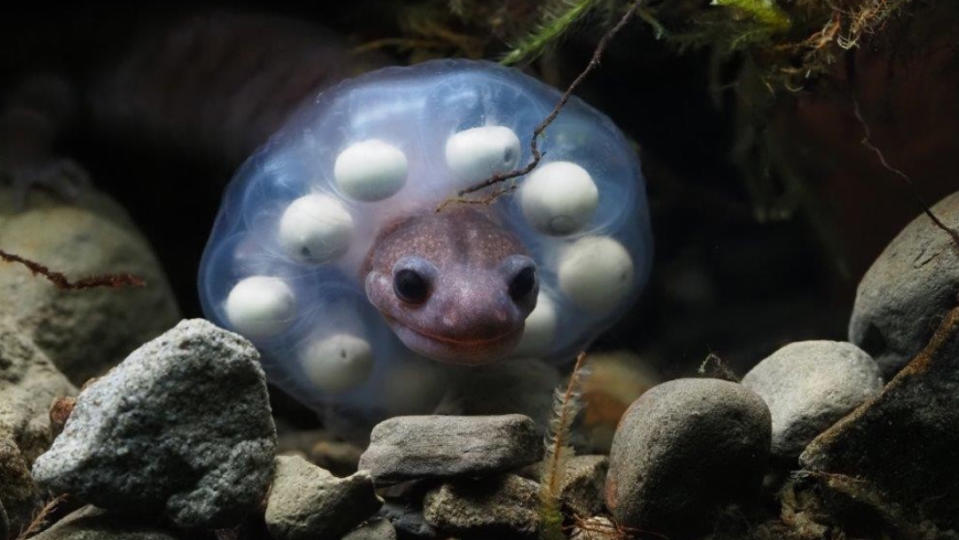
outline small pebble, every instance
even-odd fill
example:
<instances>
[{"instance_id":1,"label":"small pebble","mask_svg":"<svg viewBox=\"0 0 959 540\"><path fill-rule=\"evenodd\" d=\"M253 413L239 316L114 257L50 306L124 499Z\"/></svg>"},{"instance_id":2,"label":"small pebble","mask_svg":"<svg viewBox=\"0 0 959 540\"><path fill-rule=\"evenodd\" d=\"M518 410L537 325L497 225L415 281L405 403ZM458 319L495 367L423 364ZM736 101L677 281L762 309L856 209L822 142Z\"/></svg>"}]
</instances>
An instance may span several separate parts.
<instances>
[{"instance_id":1,"label":"small pebble","mask_svg":"<svg viewBox=\"0 0 959 540\"><path fill-rule=\"evenodd\" d=\"M273 540L311 540L317 538L339 538L374 514L383 503L376 496L370 476L364 470L345 478L337 478L327 471L297 456L277 456L276 461L276 470L265 510L265 522Z\"/></svg>"},{"instance_id":2,"label":"small pebble","mask_svg":"<svg viewBox=\"0 0 959 540\"><path fill-rule=\"evenodd\" d=\"M281 215L278 231L278 242L288 256L296 261L304 263L324 263L336 259L348 251L353 232L354 225L352 217L339 201L330 196L319 194L310 194L294 200Z\"/></svg>"},{"instance_id":3,"label":"small pebble","mask_svg":"<svg viewBox=\"0 0 959 540\"><path fill-rule=\"evenodd\" d=\"M237 332L252 339L269 337L282 331L292 323L295 315L296 305L293 293L287 284L280 278L265 276L252 276L239 281L229 293L225 305L226 317Z\"/></svg>"},{"instance_id":4,"label":"small pebble","mask_svg":"<svg viewBox=\"0 0 959 540\"><path fill-rule=\"evenodd\" d=\"M164 529L160 526L147 524L141 516L112 513L91 505L87 505L69 514L38 535L30 536L31 540L179 540L183 537L181 533Z\"/></svg>"},{"instance_id":5,"label":"small pebble","mask_svg":"<svg viewBox=\"0 0 959 540\"><path fill-rule=\"evenodd\" d=\"M397 540L397 533L394 527L387 519L379 518L374 518L351 531L343 537L343 540Z\"/></svg>"},{"instance_id":6,"label":"small pebble","mask_svg":"<svg viewBox=\"0 0 959 540\"><path fill-rule=\"evenodd\" d=\"M741 385L717 379L678 379L655 386L635 401L625 413L613 440L606 483L606 502L617 523L672 537L684 537L706 530L719 509L732 502L753 497L758 493L768 458L771 433L770 413L761 398Z\"/></svg>"},{"instance_id":7,"label":"small pebble","mask_svg":"<svg viewBox=\"0 0 959 540\"><path fill-rule=\"evenodd\" d=\"M464 536L488 538L498 535L514 535L529 536L535 534L540 524L539 505L539 485L535 482L513 474L507 474L478 481L465 481L444 484L428 493L425 498L423 514L426 521L441 531Z\"/></svg>"},{"instance_id":8,"label":"small pebble","mask_svg":"<svg viewBox=\"0 0 959 540\"><path fill-rule=\"evenodd\" d=\"M564 471L560 484L560 498L565 505L577 515L582 516L594 515L604 511L605 507L603 499L604 493L604 487L609 465L608 457L604 455L578 455L567 459L564 464Z\"/></svg>"},{"instance_id":9,"label":"small pebble","mask_svg":"<svg viewBox=\"0 0 959 540\"><path fill-rule=\"evenodd\" d=\"M355 200L370 202L385 199L397 193L406 183L408 166L406 157L400 149L383 141L372 139L352 144L340 153L334 164L334 177L339 188L349 197Z\"/></svg>"},{"instance_id":10,"label":"small pebble","mask_svg":"<svg viewBox=\"0 0 959 540\"><path fill-rule=\"evenodd\" d=\"M307 375L316 386L326 392L335 393L346 391L365 382L371 373L373 366L373 353L369 341L349 334L337 334L309 343L301 355L301 362Z\"/></svg>"},{"instance_id":11,"label":"small pebble","mask_svg":"<svg viewBox=\"0 0 959 540\"><path fill-rule=\"evenodd\" d=\"M742 379L742 384L762 397L769 408L772 419L772 454L783 458L794 459L813 438L867 399L877 394L883 386L878 367L870 356L851 343L827 341L805 341L786 345L753 367Z\"/></svg>"},{"instance_id":12,"label":"small pebble","mask_svg":"<svg viewBox=\"0 0 959 540\"><path fill-rule=\"evenodd\" d=\"M369 446L360 459L359 468L369 470L377 484L387 484L422 478L445 479L460 477L483 477L517 468L536 461L542 456L543 448L536 426L530 418L518 413L498 416L407 416L390 418L376 425L372 431Z\"/></svg>"},{"instance_id":13,"label":"small pebble","mask_svg":"<svg viewBox=\"0 0 959 540\"><path fill-rule=\"evenodd\" d=\"M578 306L594 314L605 314L623 302L633 288L634 266L628 251L617 241L611 237L596 236L580 238L565 250L559 263L558 276L560 289Z\"/></svg>"},{"instance_id":14,"label":"small pebble","mask_svg":"<svg viewBox=\"0 0 959 540\"><path fill-rule=\"evenodd\" d=\"M592 217L598 205L598 189L588 172L580 166L572 162L560 161L543 164L536 168L523 183L519 193L521 207L528 222L536 229L548 235L566 235L581 229Z\"/></svg>"}]
</instances>

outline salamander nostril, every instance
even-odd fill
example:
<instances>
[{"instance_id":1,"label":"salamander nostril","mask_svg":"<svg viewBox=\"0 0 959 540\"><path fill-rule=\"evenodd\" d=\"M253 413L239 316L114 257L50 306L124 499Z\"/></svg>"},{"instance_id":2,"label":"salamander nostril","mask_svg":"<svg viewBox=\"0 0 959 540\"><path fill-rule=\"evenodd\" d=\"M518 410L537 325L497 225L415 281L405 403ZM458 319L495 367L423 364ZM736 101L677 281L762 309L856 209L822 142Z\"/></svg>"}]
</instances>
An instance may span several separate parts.
<instances>
[{"instance_id":1,"label":"salamander nostril","mask_svg":"<svg viewBox=\"0 0 959 540\"><path fill-rule=\"evenodd\" d=\"M416 304L421 303L426 300L429 293L429 285L426 279L419 273L411 269L399 269L394 276L394 290L397 297L406 302Z\"/></svg>"},{"instance_id":2,"label":"salamander nostril","mask_svg":"<svg viewBox=\"0 0 959 540\"><path fill-rule=\"evenodd\" d=\"M535 289L536 283L536 278L535 267L531 266L526 266L519 270L510 281L509 286L509 295L515 301L519 301L525 298Z\"/></svg>"}]
</instances>

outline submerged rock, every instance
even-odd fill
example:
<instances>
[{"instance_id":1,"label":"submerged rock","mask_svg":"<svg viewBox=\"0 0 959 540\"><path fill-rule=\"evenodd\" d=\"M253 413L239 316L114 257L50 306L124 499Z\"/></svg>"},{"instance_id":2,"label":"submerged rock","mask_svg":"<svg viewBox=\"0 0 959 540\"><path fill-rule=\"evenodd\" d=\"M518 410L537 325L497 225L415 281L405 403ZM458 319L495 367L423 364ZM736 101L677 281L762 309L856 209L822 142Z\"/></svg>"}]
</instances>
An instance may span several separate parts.
<instances>
[{"instance_id":1,"label":"submerged rock","mask_svg":"<svg viewBox=\"0 0 959 540\"><path fill-rule=\"evenodd\" d=\"M388 520L381 518L375 518L346 534L342 540L397 540L397 535L396 530Z\"/></svg>"},{"instance_id":2,"label":"submerged rock","mask_svg":"<svg viewBox=\"0 0 959 540\"><path fill-rule=\"evenodd\" d=\"M921 214L905 227L888 245L865 274L858 287L849 328L849 340L870 354L879 364L885 377L890 378L924 347L944 314L956 304L956 297L959 292L959 253L948 234L935 226L928 216ZM932 207L932 211L948 227L959 230L959 191L945 198ZM959 357L959 344L952 343L947 354Z\"/></svg>"},{"instance_id":3,"label":"submerged rock","mask_svg":"<svg viewBox=\"0 0 959 540\"><path fill-rule=\"evenodd\" d=\"M446 532L469 537L490 538L499 535L533 535L538 530L540 519L537 511L539 503L538 493L539 485L535 482L513 474L507 474L477 481L464 480L445 484L429 492L425 497L423 514L426 521L438 529Z\"/></svg>"},{"instance_id":4,"label":"submerged rock","mask_svg":"<svg viewBox=\"0 0 959 540\"><path fill-rule=\"evenodd\" d=\"M869 355L854 345L846 342L820 341L803 341L784 346L755 366L742 378L742 384L762 397L770 410L772 421L772 453L782 458L796 458L807 444L817 435L846 414L882 389L882 381L878 367Z\"/></svg>"},{"instance_id":5,"label":"submerged rock","mask_svg":"<svg viewBox=\"0 0 959 540\"><path fill-rule=\"evenodd\" d=\"M56 398L76 394L76 389L54 366L49 359L25 334L12 318L0 315L0 438L6 433L12 437L29 467L35 458L49 447L52 439L50 432L49 408Z\"/></svg>"},{"instance_id":6,"label":"submerged rock","mask_svg":"<svg viewBox=\"0 0 959 540\"><path fill-rule=\"evenodd\" d=\"M86 506L71 513L43 532L30 538L33 540L179 540L179 536L172 532L164 529L158 525L152 525L141 518L114 514L92 506Z\"/></svg>"},{"instance_id":7,"label":"submerged rock","mask_svg":"<svg viewBox=\"0 0 959 540\"><path fill-rule=\"evenodd\" d=\"M959 375L959 338L955 331L959 324L959 307L949 312L941 326L953 329L940 335L938 351L928 350L908 364L886 386L878 396L854 411L814 439L800 456L800 463L810 471L827 474L838 485L851 486L855 491L849 495L858 500L877 500L883 505L899 504L918 522L929 519L944 528L959 528Z\"/></svg>"},{"instance_id":8,"label":"submerged rock","mask_svg":"<svg viewBox=\"0 0 959 540\"><path fill-rule=\"evenodd\" d=\"M7 540L2 530L18 531L27 526L35 509L39 507L41 494L35 485L31 477L28 465L9 434L0 431L0 540Z\"/></svg>"},{"instance_id":9,"label":"submerged rock","mask_svg":"<svg viewBox=\"0 0 959 540\"><path fill-rule=\"evenodd\" d=\"M604 511L604 487L609 465L607 455L582 455L569 458L564 462L564 470L560 483L560 499L575 514L581 516L588 516L597 514Z\"/></svg>"},{"instance_id":10,"label":"submerged rock","mask_svg":"<svg viewBox=\"0 0 959 540\"><path fill-rule=\"evenodd\" d=\"M403 538L430 539L440 538L434 527L425 521L419 500L416 504L408 502L401 502L387 501L379 511L379 515L388 520Z\"/></svg>"},{"instance_id":11,"label":"submerged rock","mask_svg":"<svg viewBox=\"0 0 959 540\"><path fill-rule=\"evenodd\" d=\"M69 379L78 386L122 360L129 352L175 323L179 317L177 306L165 276L150 247L124 210L106 196L86 190L76 200L68 201L37 191L31 192L27 208L17 208L14 190L0 187L0 245L4 250L40 263L66 275L71 280L106 273L132 273L145 279L146 287L111 289L61 290L21 265L0 263L0 297L7 299L0 304L0 314L13 318Z\"/></svg>"},{"instance_id":12,"label":"submerged rock","mask_svg":"<svg viewBox=\"0 0 959 540\"><path fill-rule=\"evenodd\" d=\"M543 448L535 424L530 418L517 414L496 416L407 416L388 419L375 426L372 432L370 445L360 458L359 468L370 470L376 483L392 483L421 478L446 479L464 476L471 477L487 476L517 468L534 462L542 456Z\"/></svg>"},{"instance_id":13,"label":"submerged rock","mask_svg":"<svg viewBox=\"0 0 959 540\"><path fill-rule=\"evenodd\" d=\"M276 460L276 471L266 506L265 522L273 540L308 540L316 538L339 538L372 515L382 504L375 494L370 476L364 470L346 478L337 478L327 471L295 456L278 456Z\"/></svg>"},{"instance_id":14,"label":"submerged rock","mask_svg":"<svg viewBox=\"0 0 959 540\"><path fill-rule=\"evenodd\" d=\"M707 526L718 509L730 503L750 498L757 494L768 458L771 434L770 413L760 397L739 384L717 379L678 379L654 386L633 403L623 417L612 444L605 492L607 505L619 524L670 536L685 536Z\"/></svg>"},{"instance_id":15,"label":"submerged rock","mask_svg":"<svg viewBox=\"0 0 959 540\"><path fill-rule=\"evenodd\" d=\"M65 492L98 506L145 515L167 514L178 527L228 528L257 508L269 484L272 473L276 436L268 401L265 379L256 350L243 338L199 319L187 320L133 352L125 361L82 391L64 429L48 452L38 458L32 470L36 481L56 493Z\"/></svg>"}]
</instances>

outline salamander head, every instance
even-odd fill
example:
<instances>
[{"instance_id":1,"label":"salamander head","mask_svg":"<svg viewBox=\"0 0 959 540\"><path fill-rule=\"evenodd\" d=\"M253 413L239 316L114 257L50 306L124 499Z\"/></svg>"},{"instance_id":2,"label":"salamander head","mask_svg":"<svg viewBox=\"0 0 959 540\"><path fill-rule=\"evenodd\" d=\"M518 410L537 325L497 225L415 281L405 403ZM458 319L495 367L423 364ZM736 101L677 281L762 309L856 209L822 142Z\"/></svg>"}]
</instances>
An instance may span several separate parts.
<instances>
[{"instance_id":1,"label":"salamander head","mask_svg":"<svg viewBox=\"0 0 959 540\"><path fill-rule=\"evenodd\" d=\"M526 318L535 306L538 288L535 263L528 255L522 243L511 233L497 224L487 213L473 208L460 207L438 213L426 213L405 219L384 230L373 244L365 266L365 286L368 299L381 313L402 342L413 351L439 361L463 364L481 364L494 361L508 354L521 338Z\"/></svg>"}]
</instances>

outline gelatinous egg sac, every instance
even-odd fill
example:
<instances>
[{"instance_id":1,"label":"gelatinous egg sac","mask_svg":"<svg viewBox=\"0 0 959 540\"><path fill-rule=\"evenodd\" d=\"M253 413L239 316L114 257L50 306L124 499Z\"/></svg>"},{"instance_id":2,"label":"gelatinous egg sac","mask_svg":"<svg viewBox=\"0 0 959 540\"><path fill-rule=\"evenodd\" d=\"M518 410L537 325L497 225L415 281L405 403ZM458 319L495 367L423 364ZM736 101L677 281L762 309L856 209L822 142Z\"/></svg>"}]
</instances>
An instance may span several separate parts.
<instances>
[{"instance_id":1,"label":"gelatinous egg sac","mask_svg":"<svg viewBox=\"0 0 959 540\"><path fill-rule=\"evenodd\" d=\"M487 62L442 59L409 67L384 69L338 84L301 108L281 131L243 165L227 190L199 270L199 293L208 318L251 339L262 353L264 366L272 381L309 405L341 404L376 416L409 411L442 394L448 364L482 364L520 356L565 363L629 308L648 276L652 246L644 184L636 155L610 119L573 97L538 140L545 157L530 173L512 180L517 187L485 205L442 204L467 187L529 164L531 133L558 101L560 92L519 72Z\"/></svg>"}]
</instances>

